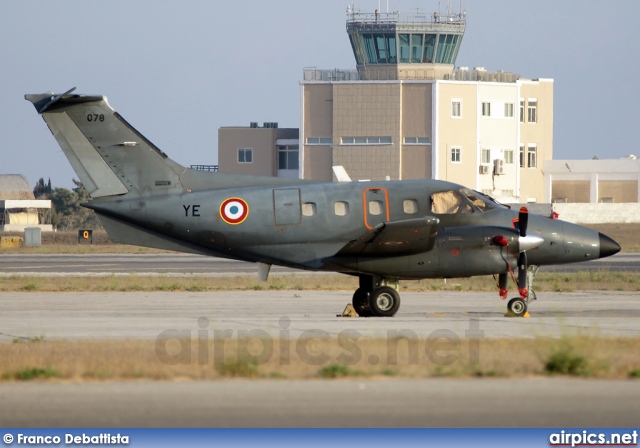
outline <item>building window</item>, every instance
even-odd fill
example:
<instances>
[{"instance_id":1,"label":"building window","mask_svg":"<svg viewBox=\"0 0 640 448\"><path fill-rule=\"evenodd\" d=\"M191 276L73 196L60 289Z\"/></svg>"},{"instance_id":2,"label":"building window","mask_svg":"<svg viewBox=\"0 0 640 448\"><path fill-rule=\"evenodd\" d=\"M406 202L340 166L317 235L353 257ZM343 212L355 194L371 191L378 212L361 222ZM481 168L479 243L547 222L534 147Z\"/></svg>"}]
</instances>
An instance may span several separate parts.
<instances>
[{"instance_id":1,"label":"building window","mask_svg":"<svg viewBox=\"0 0 640 448\"><path fill-rule=\"evenodd\" d=\"M503 189L502 192L502 196L505 197L509 198L510 197L514 197L514 190L512 189Z\"/></svg>"},{"instance_id":2,"label":"building window","mask_svg":"<svg viewBox=\"0 0 640 448\"><path fill-rule=\"evenodd\" d=\"M489 102L483 102L482 105L482 116L489 117L491 116L491 103Z\"/></svg>"},{"instance_id":3,"label":"building window","mask_svg":"<svg viewBox=\"0 0 640 448\"><path fill-rule=\"evenodd\" d=\"M302 206L302 212L303 216L314 216L316 213L316 204L311 202L307 203L303 203Z\"/></svg>"},{"instance_id":4,"label":"building window","mask_svg":"<svg viewBox=\"0 0 640 448\"><path fill-rule=\"evenodd\" d=\"M524 146L520 146L519 153L519 164L520 168L524 168L525 166L525 155Z\"/></svg>"},{"instance_id":5,"label":"building window","mask_svg":"<svg viewBox=\"0 0 640 448\"><path fill-rule=\"evenodd\" d=\"M536 165L537 153L537 147L534 145L530 145L528 146L527 157L527 163L529 168L534 168L538 165Z\"/></svg>"},{"instance_id":6,"label":"building window","mask_svg":"<svg viewBox=\"0 0 640 448\"><path fill-rule=\"evenodd\" d=\"M413 199L408 199L403 201L403 207L404 213L409 214L414 214L418 212L418 205L417 200Z\"/></svg>"},{"instance_id":7,"label":"building window","mask_svg":"<svg viewBox=\"0 0 640 448\"><path fill-rule=\"evenodd\" d=\"M461 151L462 149L458 147L452 147L451 150L451 162L454 163L461 163Z\"/></svg>"},{"instance_id":8,"label":"building window","mask_svg":"<svg viewBox=\"0 0 640 448\"><path fill-rule=\"evenodd\" d=\"M278 145L278 169L285 170L299 170L299 145Z\"/></svg>"},{"instance_id":9,"label":"building window","mask_svg":"<svg viewBox=\"0 0 640 448\"><path fill-rule=\"evenodd\" d=\"M451 117L454 118L460 118L461 116L461 101L459 100L452 100L451 105Z\"/></svg>"},{"instance_id":10,"label":"building window","mask_svg":"<svg viewBox=\"0 0 640 448\"><path fill-rule=\"evenodd\" d=\"M430 138L428 137L404 137L403 142L404 140L404 144L418 144L422 145L426 144L430 144Z\"/></svg>"},{"instance_id":11,"label":"building window","mask_svg":"<svg viewBox=\"0 0 640 448\"><path fill-rule=\"evenodd\" d=\"M331 145L332 143L332 138L330 137L310 137L306 138L306 143L309 145Z\"/></svg>"},{"instance_id":12,"label":"building window","mask_svg":"<svg viewBox=\"0 0 640 448\"><path fill-rule=\"evenodd\" d=\"M481 159L483 164L490 164L491 162L491 150L489 149L482 149L482 155Z\"/></svg>"},{"instance_id":13,"label":"building window","mask_svg":"<svg viewBox=\"0 0 640 448\"><path fill-rule=\"evenodd\" d=\"M344 145L372 145L391 144L393 139L389 136L390 137L342 137L340 142Z\"/></svg>"},{"instance_id":14,"label":"building window","mask_svg":"<svg viewBox=\"0 0 640 448\"><path fill-rule=\"evenodd\" d=\"M514 151L512 150L505 150L504 153L504 160L506 164L513 164L514 162Z\"/></svg>"},{"instance_id":15,"label":"building window","mask_svg":"<svg viewBox=\"0 0 640 448\"><path fill-rule=\"evenodd\" d=\"M601 203L614 203L614 198L612 197L602 197L600 200Z\"/></svg>"},{"instance_id":16,"label":"building window","mask_svg":"<svg viewBox=\"0 0 640 448\"><path fill-rule=\"evenodd\" d=\"M238 163L252 163L253 161L253 150L248 148L240 148L242 149L238 149Z\"/></svg>"},{"instance_id":17,"label":"building window","mask_svg":"<svg viewBox=\"0 0 640 448\"><path fill-rule=\"evenodd\" d=\"M349 204L343 201L339 201L334 203L334 209L335 215L340 216L346 216L349 212Z\"/></svg>"},{"instance_id":18,"label":"building window","mask_svg":"<svg viewBox=\"0 0 640 448\"><path fill-rule=\"evenodd\" d=\"M504 106L504 116L507 118L512 118L514 115L514 104L512 103L505 103Z\"/></svg>"},{"instance_id":19,"label":"building window","mask_svg":"<svg viewBox=\"0 0 640 448\"><path fill-rule=\"evenodd\" d=\"M520 117L520 122L523 123L525 122L525 104L524 100L520 100L520 112L519 119Z\"/></svg>"},{"instance_id":20,"label":"building window","mask_svg":"<svg viewBox=\"0 0 640 448\"><path fill-rule=\"evenodd\" d=\"M528 103L527 114L527 118L529 123L533 123L537 122L537 100L533 99L529 99Z\"/></svg>"}]
</instances>

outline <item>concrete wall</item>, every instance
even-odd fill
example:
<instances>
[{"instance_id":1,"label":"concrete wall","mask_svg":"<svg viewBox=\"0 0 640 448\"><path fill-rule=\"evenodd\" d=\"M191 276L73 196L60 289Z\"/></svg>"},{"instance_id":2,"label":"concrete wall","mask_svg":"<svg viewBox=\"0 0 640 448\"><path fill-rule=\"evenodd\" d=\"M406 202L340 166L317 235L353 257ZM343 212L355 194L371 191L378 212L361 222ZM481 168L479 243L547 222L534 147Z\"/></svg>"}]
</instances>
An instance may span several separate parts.
<instances>
[{"instance_id":1,"label":"concrete wall","mask_svg":"<svg viewBox=\"0 0 640 448\"><path fill-rule=\"evenodd\" d=\"M579 224L639 223L640 223L640 204L636 203L616 204L602 203L598 204L592 203L587 204L581 203L566 203L568 204L555 203L552 208L559 214L559 219Z\"/></svg>"},{"instance_id":2,"label":"concrete wall","mask_svg":"<svg viewBox=\"0 0 640 448\"><path fill-rule=\"evenodd\" d=\"M523 203L531 198L539 202L545 202L543 169L545 160L553 160L553 100L553 80L542 79L538 81L520 80L520 99L525 101L524 113L525 117L524 123L520 123L520 145L524 146L525 154L525 167L520 170L520 199ZM528 102L533 98L537 99L537 119L535 123L528 122L527 117ZM535 168L527 166L527 149L530 144L535 144L537 148L537 163ZM519 114L519 102L517 106Z\"/></svg>"},{"instance_id":3,"label":"concrete wall","mask_svg":"<svg viewBox=\"0 0 640 448\"><path fill-rule=\"evenodd\" d=\"M590 203L590 182L585 180L572 180L570 181L557 181L553 182L552 191L552 203L561 200L570 203Z\"/></svg>"},{"instance_id":4,"label":"concrete wall","mask_svg":"<svg viewBox=\"0 0 640 448\"><path fill-rule=\"evenodd\" d=\"M477 100L477 83L467 83L440 81L436 84L437 94L437 115L436 120L437 134L434 147L437 151L437 179L458 183L476 189L479 176L479 169L480 161L477 150L477 121L478 117ZM461 117L451 117L452 100L461 101ZM461 163L451 161L451 148L461 148Z\"/></svg>"},{"instance_id":5,"label":"concrete wall","mask_svg":"<svg viewBox=\"0 0 640 448\"><path fill-rule=\"evenodd\" d=\"M638 202L638 181L630 180L622 180L618 181L614 180L600 180L598 183L598 193L599 197L597 201L601 202L605 198L612 198L614 203L625 203Z\"/></svg>"},{"instance_id":6,"label":"concrete wall","mask_svg":"<svg viewBox=\"0 0 640 448\"><path fill-rule=\"evenodd\" d=\"M401 84L402 94L401 103L401 138L410 137L428 137L432 142L432 83L416 83L406 82ZM427 179L432 177L432 144L404 144L404 139L401 143L401 179Z\"/></svg>"},{"instance_id":7,"label":"concrete wall","mask_svg":"<svg viewBox=\"0 0 640 448\"><path fill-rule=\"evenodd\" d=\"M382 180L387 176L392 180L398 180L400 176L400 118L401 86L399 82L388 82L356 83L333 83L333 164L342 165L353 180L365 179ZM341 143L343 137L392 137L392 144L357 145Z\"/></svg>"},{"instance_id":8,"label":"concrete wall","mask_svg":"<svg viewBox=\"0 0 640 448\"><path fill-rule=\"evenodd\" d=\"M490 150L489 174L479 175L476 190L485 192L502 201L515 200L518 190L517 173L519 169L518 160L518 131L519 125L518 112L518 85L514 83L479 83L478 88L477 108L479 117L478 128L478 154L480 165L482 150ZM504 160L504 150L513 150L513 163L509 164L503 162L504 175L494 175L494 160ZM482 106L483 102L489 102L491 110L491 117L482 116ZM512 104L514 109L512 117L505 117L505 104Z\"/></svg>"},{"instance_id":9,"label":"concrete wall","mask_svg":"<svg viewBox=\"0 0 640 448\"><path fill-rule=\"evenodd\" d=\"M628 156L620 159L598 160L546 160L544 166L545 202L559 198L567 198L567 202L587 202L596 203L610 198L615 203L629 203L638 202L640 198L640 161L634 156Z\"/></svg>"},{"instance_id":10,"label":"concrete wall","mask_svg":"<svg viewBox=\"0 0 640 448\"><path fill-rule=\"evenodd\" d=\"M231 128L220 128L218 132L218 157L219 171L227 173L268 176L273 176L277 175L277 158L275 146L276 134L276 129L272 128L249 128L243 127ZM238 148L247 148L253 150L253 161L250 163L238 163Z\"/></svg>"},{"instance_id":11,"label":"concrete wall","mask_svg":"<svg viewBox=\"0 0 640 448\"><path fill-rule=\"evenodd\" d=\"M546 216L550 216L552 212L556 212L561 220L579 224L601 224L640 223L640 204L636 203L617 204L603 203L556 203L552 204L546 203L537 203L533 204L521 203L516 204L512 203L509 206L514 210L518 210L523 206L527 207L530 213Z\"/></svg>"}]
</instances>

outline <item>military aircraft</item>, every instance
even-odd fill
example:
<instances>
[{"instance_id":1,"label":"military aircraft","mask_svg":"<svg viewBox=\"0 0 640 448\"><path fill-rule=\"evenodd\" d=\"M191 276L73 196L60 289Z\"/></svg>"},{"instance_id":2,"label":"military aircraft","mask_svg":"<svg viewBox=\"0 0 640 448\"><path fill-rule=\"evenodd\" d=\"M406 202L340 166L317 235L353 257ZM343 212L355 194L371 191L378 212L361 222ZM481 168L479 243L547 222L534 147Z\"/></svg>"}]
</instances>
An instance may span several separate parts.
<instances>
[{"instance_id":1,"label":"military aircraft","mask_svg":"<svg viewBox=\"0 0 640 448\"><path fill-rule=\"evenodd\" d=\"M74 94L72 89L62 94L29 94L25 96L42 116L92 199L84 205L96 212L110 237L115 242L200 254L259 263L259 277L266 281L271 264L318 271L333 271L359 277L359 287L353 294L353 306L360 316L390 317L396 314L400 305L398 281L404 279L443 278L496 275L500 298L507 298L509 275L517 285L518 295L508 302L508 311L517 316L524 315L530 302L537 297L531 287L537 267L603 258L619 252L620 246L615 241L599 232L567 222L529 213L525 207L515 211L478 192L450 182L434 180L348 182L321 182L196 171L179 165L130 125L108 103L106 97Z\"/></svg>"}]
</instances>

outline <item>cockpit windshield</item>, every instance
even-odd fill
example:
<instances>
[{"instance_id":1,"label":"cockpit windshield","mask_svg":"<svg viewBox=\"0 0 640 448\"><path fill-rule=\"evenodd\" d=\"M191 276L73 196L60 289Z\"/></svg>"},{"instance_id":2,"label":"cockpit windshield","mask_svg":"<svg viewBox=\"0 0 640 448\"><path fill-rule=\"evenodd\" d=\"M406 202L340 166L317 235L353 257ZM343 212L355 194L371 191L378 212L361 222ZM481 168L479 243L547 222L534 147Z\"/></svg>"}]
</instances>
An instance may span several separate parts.
<instances>
[{"instance_id":1,"label":"cockpit windshield","mask_svg":"<svg viewBox=\"0 0 640 448\"><path fill-rule=\"evenodd\" d=\"M507 207L498 203L491 198L476 191L465 188L458 190L448 190L431 194L431 209L434 214L449 214L482 212L501 207Z\"/></svg>"},{"instance_id":2,"label":"cockpit windshield","mask_svg":"<svg viewBox=\"0 0 640 448\"><path fill-rule=\"evenodd\" d=\"M459 191L476 207L481 211L487 211L496 208L511 208L499 203L495 200L489 196L485 195L474 190L464 188Z\"/></svg>"}]
</instances>

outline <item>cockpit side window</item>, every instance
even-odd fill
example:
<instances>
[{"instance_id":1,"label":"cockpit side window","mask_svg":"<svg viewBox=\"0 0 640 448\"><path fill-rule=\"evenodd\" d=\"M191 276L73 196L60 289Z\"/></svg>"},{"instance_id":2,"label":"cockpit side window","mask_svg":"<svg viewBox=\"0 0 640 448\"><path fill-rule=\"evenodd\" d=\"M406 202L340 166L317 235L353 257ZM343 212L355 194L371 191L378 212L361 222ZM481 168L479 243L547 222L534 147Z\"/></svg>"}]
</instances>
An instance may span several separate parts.
<instances>
[{"instance_id":1,"label":"cockpit side window","mask_svg":"<svg viewBox=\"0 0 640 448\"><path fill-rule=\"evenodd\" d=\"M458 212L463 203L463 199L461 195L453 189L448 191L438 192L431 195L431 211L435 214L454 214Z\"/></svg>"},{"instance_id":2,"label":"cockpit side window","mask_svg":"<svg viewBox=\"0 0 640 448\"><path fill-rule=\"evenodd\" d=\"M493 204L486 198L480 194L474 191L467 189L461 189L460 192L479 210L483 212L494 208Z\"/></svg>"}]
</instances>

